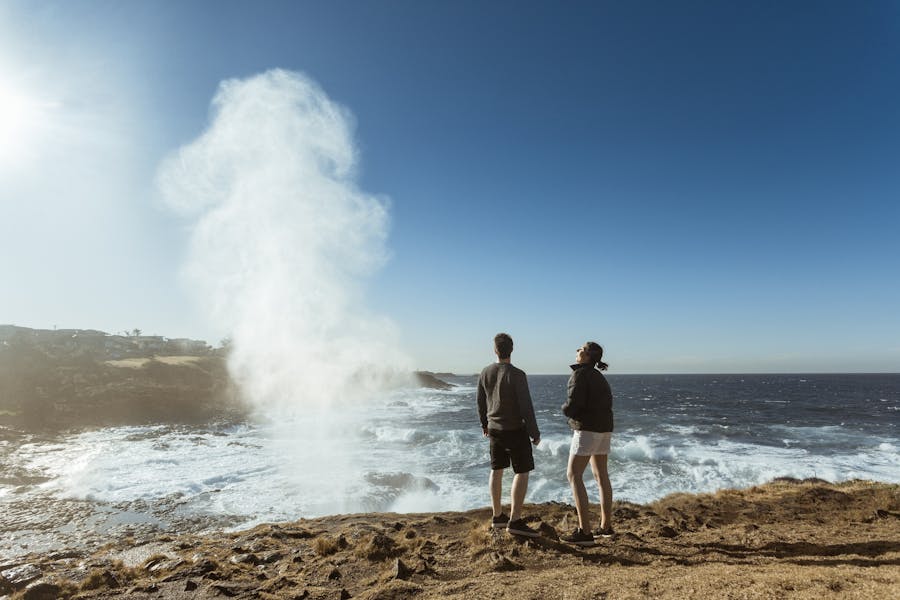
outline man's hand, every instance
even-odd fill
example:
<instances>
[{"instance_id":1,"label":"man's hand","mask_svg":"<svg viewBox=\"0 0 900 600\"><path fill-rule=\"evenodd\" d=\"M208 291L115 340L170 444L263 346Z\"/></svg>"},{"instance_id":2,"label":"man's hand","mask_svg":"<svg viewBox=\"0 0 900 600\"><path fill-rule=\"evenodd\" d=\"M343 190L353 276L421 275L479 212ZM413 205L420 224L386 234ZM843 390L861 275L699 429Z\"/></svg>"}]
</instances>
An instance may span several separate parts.
<instances>
[{"instance_id":1,"label":"man's hand","mask_svg":"<svg viewBox=\"0 0 900 600\"><path fill-rule=\"evenodd\" d=\"M488 428L483 427L482 429L484 438L489 436L489 433Z\"/></svg>"},{"instance_id":2,"label":"man's hand","mask_svg":"<svg viewBox=\"0 0 900 600\"><path fill-rule=\"evenodd\" d=\"M532 439L532 443L534 446L538 446L540 444L541 440L541 438L539 437Z\"/></svg>"}]
</instances>

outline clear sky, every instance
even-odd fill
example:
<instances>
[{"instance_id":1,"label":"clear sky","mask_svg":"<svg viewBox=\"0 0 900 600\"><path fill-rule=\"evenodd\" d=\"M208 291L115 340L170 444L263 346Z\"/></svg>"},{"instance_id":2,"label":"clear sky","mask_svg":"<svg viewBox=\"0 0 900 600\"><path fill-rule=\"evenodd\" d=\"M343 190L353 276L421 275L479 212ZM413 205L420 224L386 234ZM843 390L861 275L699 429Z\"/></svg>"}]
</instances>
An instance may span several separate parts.
<instances>
[{"instance_id":1,"label":"clear sky","mask_svg":"<svg viewBox=\"0 0 900 600\"><path fill-rule=\"evenodd\" d=\"M513 361L531 373L565 373L577 346L589 339L604 344L612 373L831 371L900 371L900 2L438 2L434 1L154 2L6 0L0 3L0 323L146 332L219 341L227 333L210 320L182 277L190 225L163 205L154 179L164 157L204 132L219 81L281 68L304 73L355 116L360 188L389 202L388 262L367 281L366 309L395 321L405 350L419 368L472 373L491 360L492 334L506 330L517 340Z\"/></svg>"}]
</instances>

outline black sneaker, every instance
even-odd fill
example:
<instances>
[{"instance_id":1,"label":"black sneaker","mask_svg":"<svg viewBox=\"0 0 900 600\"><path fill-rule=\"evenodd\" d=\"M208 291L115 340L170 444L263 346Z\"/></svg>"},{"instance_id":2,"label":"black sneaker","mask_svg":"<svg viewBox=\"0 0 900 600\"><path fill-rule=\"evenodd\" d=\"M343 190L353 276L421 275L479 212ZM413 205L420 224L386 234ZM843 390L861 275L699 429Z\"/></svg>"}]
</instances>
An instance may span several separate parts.
<instances>
[{"instance_id":1,"label":"black sneaker","mask_svg":"<svg viewBox=\"0 0 900 600\"><path fill-rule=\"evenodd\" d=\"M609 538L614 537L615 533L611 526L604 528L598 528L592 531L593 538Z\"/></svg>"},{"instance_id":2,"label":"black sneaker","mask_svg":"<svg viewBox=\"0 0 900 600\"><path fill-rule=\"evenodd\" d=\"M566 543L581 546L592 546L595 544L593 535L584 531L580 528L576 528L572 534L563 536L559 539Z\"/></svg>"},{"instance_id":3,"label":"black sneaker","mask_svg":"<svg viewBox=\"0 0 900 600\"><path fill-rule=\"evenodd\" d=\"M540 533L536 530L528 526L526 522L522 519L517 519L508 523L507 527L507 531L509 534L529 537L539 537Z\"/></svg>"},{"instance_id":4,"label":"black sneaker","mask_svg":"<svg viewBox=\"0 0 900 600\"><path fill-rule=\"evenodd\" d=\"M492 518L491 524L491 528L498 529L506 528L509 523L509 517L504 513L502 513L498 516Z\"/></svg>"}]
</instances>

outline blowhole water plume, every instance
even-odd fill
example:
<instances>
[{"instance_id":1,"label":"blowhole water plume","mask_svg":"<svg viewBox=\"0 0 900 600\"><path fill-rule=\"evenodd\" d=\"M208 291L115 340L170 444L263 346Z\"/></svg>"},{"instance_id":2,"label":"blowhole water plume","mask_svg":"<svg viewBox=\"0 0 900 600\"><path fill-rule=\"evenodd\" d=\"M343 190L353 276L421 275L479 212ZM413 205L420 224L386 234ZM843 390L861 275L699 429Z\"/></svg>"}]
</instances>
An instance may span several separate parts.
<instances>
[{"instance_id":1,"label":"blowhole water plume","mask_svg":"<svg viewBox=\"0 0 900 600\"><path fill-rule=\"evenodd\" d=\"M334 400L355 401L375 392L383 383L409 372L409 362L399 349L393 323L365 309L363 283L385 262L388 219L387 199L360 191L355 179L357 158L351 113L333 101L308 76L284 70L272 70L252 77L223 81L212 102L212 121L203 134L165 159L157 177L166 204L192 220L192 234L185 274L217 327L229 332L233 342L228 368L248 399L264 412L283 411L306 414L327 408Z\"/></svg>"}]
</instances>

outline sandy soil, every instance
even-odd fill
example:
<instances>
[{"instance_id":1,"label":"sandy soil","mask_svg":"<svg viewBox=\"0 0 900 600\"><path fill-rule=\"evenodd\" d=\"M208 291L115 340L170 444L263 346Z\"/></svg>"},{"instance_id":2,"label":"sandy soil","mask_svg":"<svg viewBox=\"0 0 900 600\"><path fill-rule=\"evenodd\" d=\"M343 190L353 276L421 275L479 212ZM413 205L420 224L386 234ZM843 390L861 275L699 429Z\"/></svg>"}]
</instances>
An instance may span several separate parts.
<instances>
[{"instance_id":1,"label":"sandy soil","mask_svg":"<svg viewBox=\"0 0 900 600\"><path fill-rule=\"evenodd\" d=\"M741 491L729 490L707 495L674 495L648 505L615 503L616 536L587 549L560 544L555 537L574 527L574 508L556 503L526 506L526 518L544 534L541 538L523 539L488 529L488 509L460 513L344 515L262 526L243 532L206 535L163 535L140 544L130 539L115 540L91 553L66 552L22 557L13 564L0 565L0 592L26 598L250 598L273 599L530 598L586 599L627 598L900 598L900 485L856 481L834 485L819 481L784 480Z\"/></svg>"}]
</instances>

